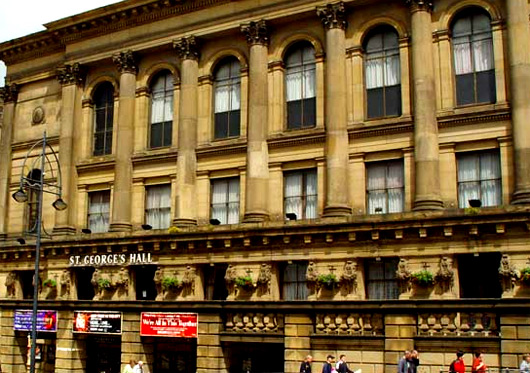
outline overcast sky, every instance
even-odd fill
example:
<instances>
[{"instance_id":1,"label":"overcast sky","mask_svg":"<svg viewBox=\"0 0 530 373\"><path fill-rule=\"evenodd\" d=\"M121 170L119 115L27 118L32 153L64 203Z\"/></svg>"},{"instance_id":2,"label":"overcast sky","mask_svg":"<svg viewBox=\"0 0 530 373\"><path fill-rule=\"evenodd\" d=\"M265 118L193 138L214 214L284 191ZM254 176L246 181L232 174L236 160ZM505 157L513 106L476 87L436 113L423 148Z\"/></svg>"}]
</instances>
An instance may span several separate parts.
<instances>
[{"instance_id":1,"label":"overcast sky","mask_svg":"<svg viewBox=\"0 0 530 373\"><path fill-rule=\"evenodd\" d=\"M40 31L45 30L43 24L86 11L121 1L119 0L90 0L86 1L72 0L0 0L0 43L6 41ZM4 78L6 73L4 63L0 60L0 86L4 86Z\"/></svg>"}]
</instances>

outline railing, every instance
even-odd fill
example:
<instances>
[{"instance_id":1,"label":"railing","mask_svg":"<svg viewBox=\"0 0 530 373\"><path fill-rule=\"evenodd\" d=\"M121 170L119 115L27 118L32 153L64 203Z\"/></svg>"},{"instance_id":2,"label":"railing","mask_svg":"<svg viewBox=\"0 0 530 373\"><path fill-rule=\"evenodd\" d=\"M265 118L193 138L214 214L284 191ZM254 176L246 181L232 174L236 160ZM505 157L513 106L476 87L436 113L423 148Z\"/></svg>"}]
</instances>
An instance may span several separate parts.
<instances>
[{"instance_id":1,"label":"railing","mask_svg":"<svg viewBox=\"0 0 530 373\"><path fill-rule=\"evenodd\" d=\"M418 316L418 335L429 336L478 336L482 337L495 336L499 335L498 323L496 314L489 312L448 312L444 313L420 313Z\"/></svg>"}]
</instances>

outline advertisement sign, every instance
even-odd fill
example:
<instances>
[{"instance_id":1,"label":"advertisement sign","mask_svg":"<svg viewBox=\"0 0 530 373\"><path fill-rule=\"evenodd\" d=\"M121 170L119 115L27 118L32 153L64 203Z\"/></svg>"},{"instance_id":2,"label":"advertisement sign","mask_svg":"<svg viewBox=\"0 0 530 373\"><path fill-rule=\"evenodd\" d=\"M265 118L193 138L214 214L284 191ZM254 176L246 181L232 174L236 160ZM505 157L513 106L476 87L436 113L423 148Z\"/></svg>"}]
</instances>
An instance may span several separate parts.
<instances>
[{"instance_id":1,"label":"advertisement sign","mask_svg":"<svg viewBox=\"0 0 530 373\"><path fill-rule=\"evenodd\" d=\"M37 332L57 332L57 311L51 310L37 310L36 327ZM19 331L31 331L32 323L32 310L15 310L14 319L14 330Z\"/></svg>"},{"instance_id":2,"label":"advertisement sign","mask_svg":"<svg viewBox=\"0 0 530 373\"><path fill-rule=\"evenodd\" d=\"M141 319L140 336L161 336L168 337L191 338L197 338L198 322L198 314L194 313L159 313L143 312L141 315Z\"/></svg>"},{"instance_id":3,"label":"advertisement sign","mask_svg":"<svg viewBox=\"0 0 530 373\"><path fill-rule=\"evenodd\" d=\"M108 312L100 311L102 312L90 311L74 311L73 330L74 333L86 333L109 334L121 334L122 326L122 312Z\"/></svg>"}]
</instances>

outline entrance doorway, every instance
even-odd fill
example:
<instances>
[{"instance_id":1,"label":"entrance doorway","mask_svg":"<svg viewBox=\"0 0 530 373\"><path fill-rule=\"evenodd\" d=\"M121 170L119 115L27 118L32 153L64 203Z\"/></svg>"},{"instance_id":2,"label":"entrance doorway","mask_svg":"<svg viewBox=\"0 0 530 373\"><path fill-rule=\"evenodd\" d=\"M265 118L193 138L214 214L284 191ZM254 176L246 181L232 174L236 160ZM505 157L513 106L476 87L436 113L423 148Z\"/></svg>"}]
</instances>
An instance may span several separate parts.
<instances>
[{"instance_id":1,"label":"entrance doorway","mask_svg":"<svg viewBox=\"0 0 530 373\"><path fill-rule=\"evenodd\" d=\"M225 352L225 359L227 359L227 364L230 373L275 373L284 372L284 348L283 344L275 343L227 343L224 348Z\"/></svg>"},{"instance_id":2,"label":"entrance doorway","mask_svg":"<svg viewBox=\"0 0 530 373\"><path fill-rule=\"evenodd\" d=\"M498 270L501 260L501 253L480 253L479 255L467 254L458 256L458 268L461 298L498 298L502 296L502 291L498 275Z\"/></svg>"},{"instance_id":3,"label":"entrance doorway","mask_svg":"<svg viewBox=\"0 0 530 373\"><path fill-rule=\"evenodd\" d=\"M120 337L100 336L89 336L87 339L87 352L86 373L120 373L121 357L121 341Z\"/></svg>"},{"instance_id":4,"label":"entrance doorway","mask_svg":"<svg viewBox=\"0 0 530 373\"><path fill-rule=\"evenodd\" d=\"M196 373L196 362L197 350L196 339L186 339L164 338L161 341L157 339L154 345L154 369L153 373Z\"/></svg>"}]
</instances>

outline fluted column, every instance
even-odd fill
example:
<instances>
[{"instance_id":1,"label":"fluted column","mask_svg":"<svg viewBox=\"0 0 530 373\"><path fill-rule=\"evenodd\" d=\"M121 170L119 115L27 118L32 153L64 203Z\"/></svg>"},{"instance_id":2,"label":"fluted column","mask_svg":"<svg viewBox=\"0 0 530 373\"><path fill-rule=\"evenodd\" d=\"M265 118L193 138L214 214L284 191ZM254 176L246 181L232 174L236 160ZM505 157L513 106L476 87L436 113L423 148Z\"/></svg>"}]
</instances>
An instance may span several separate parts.
<instances>
[{"instance_id":1,"label":"fluted column","mask_svg":"<svg viewBox=\"0 0 530 373\"><path fill-rule=\"evenodd\" d=\"M117 128L115 136L116 142L115 169L115 174L110 231L117 232L122 231L126 232L131 230L132 226L131 219L131 213L132 167L131 158L133 150L133 130L135 107L135 95L137 66L132 51L128 50L117 54L112 57L120 73L119 104Z\"/></svg>"},{"instance_id":2,"label":"fluted column","mask_svg":"<svg viewBox=\"0 0 530 373\"><path fill-rule=\"evenodd\" d=\"M269 173L268 164L268 147L267 143L268 125L268 35L267 25L264 20L241 25L241 30L245 35L250 48L249 77L248 129L247 142L247 166L244 222L262 222L269 219L268 200Z\"/></svg>"},{"instance_id":3,"label":"fluted column","mask_svg":"<svg viewBox=\"0 0 530 373\"><path fill-rule=\"evenodd\" d=\"M433 56L433 44L431 14L433 6L432 1L418 0L404 0L410 7L411 13L412 33L411 37L412 43L412 72L414 103L414 144L415 166L415 189L414 210L435 210L443 208L440 191L439 162L438 129L436 114L436 103L435 76Z\"/></svg>"},{"instance_id":4,"label":"fluted column","mask_svg":"<svg viewBox=\"0 0 530 373\"><path fill-rule=\"evenodd\" d=\"M178 142L177 174L176 183L176 215L173 221L175 226L188 226L197 224L197 205L196 178L197 160L196 156L198 112L198 70L199 50L195 36L190 36L174 41L174 47L181 59L181 77L179 111Z\"/></svg>"},{"instance_id":5,"label":"fluted column","mask_svg":"<svg viewBox=\"0 0 530 373\"><path fill-rule=\"evenodd\" d=\"M55 225L53 231L54 234L74 234L76 231L75 225L76 221L76 196L77 175L75 167L75 140L79 138L76 130L81 124L81 114L80 110L82 90L82 86L84 83L85 74L83 68L80 64L76 63L72 65L65 65L56 71L57 78L62 86L61 107L61 120L59 142L59 159L62 175L61 183L62 187L62 198L68 204L68 208L62 211L56 211L55 216Z\"/></svg>"},{"instance_id":6,"label":"fluted column","mask_svg":"<svg viewBox=\"0 0 530 373\"><path fill-rule=\"evenodd\" d=\"M4 109L3 122L0 145L0 240L5 238L7 234L8 215L10 191L9 189L11 174L12 153L11 148L14 120L15 108L18 95L18 91L16 83L0 88L0 96L4 102Z\"/></svg>"},{"instance_id":7,"label":"fluted column","mask_svg":"<svg viewBox=\"0 0 530 373\"><path fill-rule=\"evenodd\" d=\"M351 214L351 208L349 199L348 180L348 162L349 144L347 128L347 100L345 32L347 25L345 14L345 7L341 1L317 8L317 14L326 30L326 58L325 81L325 115L326 137L326 182L324 216L332 217L337 216L345 216Z\"/></svg>"},{"instance_id":8,"label":"fluted column","mask_svg":"<svg viewBox=\"0 0 530 373\"><path fill-rule=\"evenodd\" d=\"M514 151L514 166L515 180L514 185L515 189L512 199L512 204L530 204L530 132L528 128L528 120L530 116L530 53L529 49L530 41L530 34L528 18L528 5L527 0L506 0L509 62L511 83L512 132Z\"/></svg>"}]
</instances>

